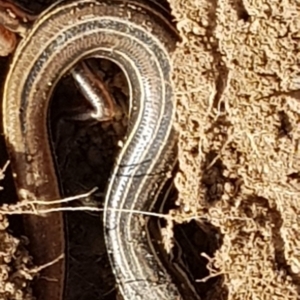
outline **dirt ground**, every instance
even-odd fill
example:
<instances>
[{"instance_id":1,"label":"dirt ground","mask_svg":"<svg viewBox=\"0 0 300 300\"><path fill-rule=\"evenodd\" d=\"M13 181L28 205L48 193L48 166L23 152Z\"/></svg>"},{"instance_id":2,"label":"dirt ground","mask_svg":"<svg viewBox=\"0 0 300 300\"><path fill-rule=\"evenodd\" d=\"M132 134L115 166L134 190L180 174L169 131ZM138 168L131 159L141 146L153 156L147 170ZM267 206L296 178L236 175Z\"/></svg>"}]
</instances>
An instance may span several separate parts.
<instances>
[{"instance_id":1,"label":"dirt ground","mask_svg":"<svg viewBox=\"0 0 300 300\"><path fill-rule=\"evenodd\" d=\"M300 290L299 190L300 170L300 125L300 71L299 67L300 1L226 0L215 1L207 0L169 0L183 40L174 55L174 83L177 97L177 127L179 132L180 170L175 180L179 191L179 202L183 208L178 214L192 219L196 216L218 228L222 237L222 244L213 257L208 258L212 277L220 274L227 291L225 296L215 289L206 299L298 299Z\"/></svg>"},{"instance_id":2,"label":"dirt ground","mask_svg":"<svg viewBox=\"0 0 300 300\"><path fill-rule=\"evenodd\" d=\"M179 193L172 213L194 245L192 249L195 256L191 264L199 261L198 269L209 268L207 275L201 275L191 268L196 283L204 300L221 299L231 300L254 299L300 299L300 257L299 220L300 206L297 202L297 196L300 191L300 119L300 66L299 62L300 16L300 2L271 0L266 1L230 0L169 0L182 40L173 56L174 66L173 78L176 97L176 127L179 133L179 170L175 180ZM106 158L112 157L117 148L113 146L123 133L125 124L121 121L117 128L117 136L103 136L110 124L101 129L89 125L88 134L76 125L68 125L68 138L62 129L56 138L56 151L62 155L58 157L66 196L87 191L101 181L103 191L113 161ZM71 276L68 289L68 299L116 299L114 281L99 233L103 231L99 225L100 214L72 213L67 216L70 235L69 250ZM20 219L9 219L0 215L0 300L32 299L30 284L36 271L26 247L28 242L17 229ZM128 96L119 71L104 62L101 67L103 78L121 102ZM6 193L11 187L11 180L5 171L4 190L1 199L8 197ZM97 155L100 150L109 154L105 159L108 166L103 170L102 161ZM74 97L74 88L69 89L71 94L61 95L61 86L56 92L59 99ZM1 82L3 82L8 61L1 60ZM63 84L71 86L70 79L66 78ZM4 154L1 158L2 167L5 163ZM93 182L90 173L97 174ZM56 125L66 128L66 123ZM79 147L79 151L73 151L73 147ZM100 191L98 198L104 198ZM98 274L100 268L106 270Z\"/></svg>"}]
</instances>

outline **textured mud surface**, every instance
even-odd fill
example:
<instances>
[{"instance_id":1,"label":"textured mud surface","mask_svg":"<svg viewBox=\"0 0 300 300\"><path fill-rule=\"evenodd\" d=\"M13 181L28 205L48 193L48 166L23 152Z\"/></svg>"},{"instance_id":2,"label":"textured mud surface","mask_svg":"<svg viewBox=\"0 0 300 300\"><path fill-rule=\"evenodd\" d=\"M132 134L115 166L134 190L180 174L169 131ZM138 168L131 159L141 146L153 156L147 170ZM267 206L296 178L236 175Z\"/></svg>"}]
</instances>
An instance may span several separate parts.
<instances>
[{"instance_id":1,"label":"textured mud surface","mask_svg":"<svg viewBox=\"0 0 300 300\"><path fill-rule=\"evenodd\" d=\"M300 286L299 202L300 154L300 129L299 124L300 102L299 51L300 7L298 1L272 1L244 0L222 1L190 0L186 1L170 0L173 11L183 40L174 57L174 83L177 95L177 127L179 131L180 170L176 179L181 207L177 215L202 219L217 228L221 236L221 246L207 261L213 277L218 275L220 285L212 288L206 299L299 299Z\"/></svg>"}]
</instances>

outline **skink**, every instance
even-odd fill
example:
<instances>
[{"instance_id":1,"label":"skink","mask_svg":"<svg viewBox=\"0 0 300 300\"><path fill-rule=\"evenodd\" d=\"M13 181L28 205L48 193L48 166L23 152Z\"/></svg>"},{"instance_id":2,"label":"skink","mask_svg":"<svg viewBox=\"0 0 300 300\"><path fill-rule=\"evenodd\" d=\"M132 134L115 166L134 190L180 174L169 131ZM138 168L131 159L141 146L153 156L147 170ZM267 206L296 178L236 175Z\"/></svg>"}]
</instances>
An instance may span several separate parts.
<instances>
[{"instance_id":1,"label":"skink","mask_svg":"<svg viewBox=\"0 0 300 300\"><path fill-rule=\"evenodd\" d=\"M81 0L77 1L63 1L53 6L39 17L19 45L14 55L4 88L3 117L5 137L20 199L32 200L39 199L46 200L59 199L60 189L52 153L47 122L49 102L54 87L60 78L83 58L98 57L112 60L122 68L128 80L130 92L130 120L128 134L115 166L109 185L105 202L104 220L106 228L106 242L114 272L122 295L126 299L200 299L194 290L175 285L154 248L147 227L147 219L133 212L151 210L163 184L167 179L176 159L174 151L175 135L172 129L173 107L173 93L170 75L171 69L170 54L174 49L177 38L176 32L159 9L153 10L141 2L129 1L110 1ZM35 242L42 244L39 263L53 259L64 251L63 223L61 214L57 213L45 217L31 216L38 226L45 228L45 234L34 238ZM62 261L45 270L44 275L58 280L45 284L39 283L39 299L63 299L64 262Z\"/></svg>"}]
</instances>

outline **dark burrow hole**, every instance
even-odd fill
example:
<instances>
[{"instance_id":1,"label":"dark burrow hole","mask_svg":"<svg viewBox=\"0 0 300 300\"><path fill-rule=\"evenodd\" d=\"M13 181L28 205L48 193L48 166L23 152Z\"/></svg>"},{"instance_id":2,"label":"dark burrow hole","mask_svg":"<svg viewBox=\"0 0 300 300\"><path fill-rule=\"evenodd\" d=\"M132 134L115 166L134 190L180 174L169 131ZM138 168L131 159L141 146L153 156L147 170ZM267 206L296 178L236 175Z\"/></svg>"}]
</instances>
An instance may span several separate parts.
<instances>
[{"instance_id":1,"label":"dark burrow hole","mask_svg":"<svg viewBox=\"0 0 300 300\"><path fill-rule=\"evenodd\" d=\"M116 143L125 136L127 122L126 118L116 122L106 122L102 124L70 120L70 112L86 110L89 104L76 87L73 78L67 74L59 83L54 92L51 107L51 129L58 166L58 172L62 181L64 196L70 196L87 192L95 186L99 188L94 198L99 206L102 207L107 185L119 148ZM112 273L105 246L103 232L102 213L76 212L65 213L67 244L67 271L65 300L82 299L116 299L117 293L114 275ZM206 267L208 260L200 254L203 252L212 257L221 244L221 238L218 230L208 223L193 220L183 224L175 224L173 229L175 242L173 265L182 264L180 270L184 272L199 294L204 299L208 292L217 287L224 294L226 289L222 287L222 277L215 277L203 282L198 281L210 275ZM97 67L102 80L117 103L123 107L128 100L128 88L124 75L117 65L107 60L91 59L90 63ZM173 185L163 210L166 214L170 208L175 208L174 203L179 194ZM171 272L175 282L179 284L177 275ZM82 205L75 202L71 206ZM166 226L162 219L161 227ZM162 253L169 260L170 256ZM165 251L160 247L159 252ZM68 118L63 119L66 113Z\"/></svg>"},{"instance_id":2,"label":"dark burrow hole","mask_svg":"<svg viewBox=\"0 0 300 300\"><path fill-rule=\"evenodd\" d=\"M280 138L284 136L291 138L291 132L293 128L293 127L290 120L288 115L283 111L279 111L278 114L279 119L280 123L280 124L278 127L278 137Z\"/></svg>"},{"instance_id":3,"label":"dark burrow hole","mask_svg":"<svg viewBox=\"0 0 300 300\"><path fill-rule=\"evenodd\" d=\"M165 242L154 243L155 248L161 253L161 258L165 266L170 272L175 283L179 286L186 281L190 282L193 286L198 294L202 299L206 299L213 289L218 290L218 295L214 294L221 299L226 299L228 294L227 289L223 284L223 276L217 276L206 279L210 274L207 268L208 260L202 253L205 253L207 257L213 257L215 252L222 246L222 236L217 228L208 222L196 218L183 223L178 223L174 222L172 228L173 236L169 243L173 245L171 253L167 253ZM158 200L155 207L156 212L163 199L167 196L162 212L166 214L173 209L179 209L174 203L178 197L178 192L171 179L167 183ZM165 219L161 218L159 222L161 228L167 228L168 225ZM186 294L185 289L181 289L182 295ZM152 241L156 239L153 235ZM185 298L188 300L191 298Z\"/></svg>"},{"instance_id":4,"label":"dark burrow hole","mask_svg":"<svg viewBox=\"0 0 300 300\"><path fill-rule=\"evenodd\" d=\"M244 5L243 0L234 0L236 1L231 1L230 3L234 10L236 11L238 18L244 20L246 23L249 20L250 16L247 10Z\"/></svg>"},{"instance_id":5,"label":"dark burrow hole","mask_svg":"<svg viewBox=\"0 0 300 300\"><path fill-rule=\"evenodd\" d=\"M54 141L55 152L57 156L58 171L61 179L64 196L70 196L85 193L93 188L98 187L97 191L93 197L84 203L78 201L73 203L72 206L92 205L102 207L107 186L119 150L118 141L124 138L127 126L126 108L128 97L128 86L124 75L117 65L107 60L89 59L88 63L97 71L97 75L106 86L110 94L119 106L124 107L124 115L118 120L101 122L74 120L78 115L91 109L90 105L78 89L71 75L67 75L60 81L55 90L51 107L51 130ZM65 221L67 241L67 273L65 291L65 300L86 299L116 299L115 279L110 266L105 246L103 231L102 212L88 212L81 211L65 213Z\"/></svg>"}]
</instances>

